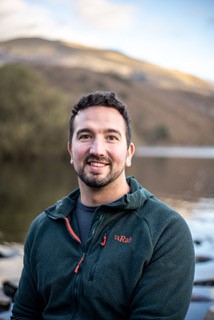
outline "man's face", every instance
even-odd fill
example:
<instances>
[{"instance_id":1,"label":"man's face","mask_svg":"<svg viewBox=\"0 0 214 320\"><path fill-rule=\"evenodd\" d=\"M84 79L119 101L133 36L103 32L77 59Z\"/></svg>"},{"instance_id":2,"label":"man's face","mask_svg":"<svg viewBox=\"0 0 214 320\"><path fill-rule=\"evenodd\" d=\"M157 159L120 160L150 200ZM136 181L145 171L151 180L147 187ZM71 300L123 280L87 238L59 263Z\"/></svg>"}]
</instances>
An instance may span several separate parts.
<instances>
[{"instance_id":1,"label":"man's face","mask_svg":"<svg viewBox=\"0 0 214 320\"><path fill-rule=\"evenodd\" d=\"M74 130L71 144L68 145L68 149L71 157L71 161L78 176L80 184L82 182L88 186L94 188L98 188L103 187L111 183L124 179L125 175L125 167L131 165L131 159L134 152L134 146L132 143L127 150L126 129L123 117L116 109L103 106L93 106L82 110L76 115L74 122Z\"/></svg>"}]
</instances>

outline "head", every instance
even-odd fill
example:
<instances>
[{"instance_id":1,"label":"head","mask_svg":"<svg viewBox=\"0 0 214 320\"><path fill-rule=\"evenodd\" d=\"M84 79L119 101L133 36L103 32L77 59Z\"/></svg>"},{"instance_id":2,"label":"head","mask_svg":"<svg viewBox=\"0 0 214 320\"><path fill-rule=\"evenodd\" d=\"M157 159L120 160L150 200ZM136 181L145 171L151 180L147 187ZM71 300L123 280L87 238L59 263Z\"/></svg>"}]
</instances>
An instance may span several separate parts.
<instances>
[{"instance_id":1,"label":"head","mask_svg":"<svg viewBox=\"0 0 214 320\"><path fill-rule=\"evenodd\" d=\"M114 93L108 92L95 92L81 98L78 103L74 106L70 121L70 125L68 149L71 158L71 162L78 176L80 186L83 184L93 188L99 188L107 186L112 183L116 186L120 187L126 183L125 176L125 167L130 167L132 157L134 153L134 146L131 140L131 136L130 119L125 105L116 97Z\"/></svg>"},{"instance_id":2,"label":"head","mask_svg":"<svg viewBox=\"0 0 214 320\"><path fill-rule=\"evenodd\" d=\"M114 92L104 91L95 91L97 92L90 93L81 97L79 101L74 105L72 111L69 124L69 142L71 143L73 135L74 129L74 122L75 118L79 111L93 106L104 106L116 109L122 116L124 120L126 128L126 131L127 149L130 145L132 137L131 130L131 120L128 111L127 106L118 98Z\"/></svg>"}]
</instances>

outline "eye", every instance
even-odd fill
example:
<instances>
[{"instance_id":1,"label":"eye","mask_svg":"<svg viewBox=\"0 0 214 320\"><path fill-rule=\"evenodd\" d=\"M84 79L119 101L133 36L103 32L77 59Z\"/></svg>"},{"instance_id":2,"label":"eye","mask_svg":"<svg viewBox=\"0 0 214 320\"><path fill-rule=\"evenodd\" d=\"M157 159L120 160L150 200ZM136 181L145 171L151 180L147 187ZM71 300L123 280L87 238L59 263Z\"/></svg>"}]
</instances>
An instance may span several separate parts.
<instances>
[{"instance_id":1,"label":"eye","mask_svg":"<svg viewBox=\"0 0 214 320\"><path fill-rule=\"evenodd\" d=\"M78 140L85 141L90 140L91 139L91 135L87 134L81 134L78 138Z\"/></svg>"},{"instance_id":2,"label":"eye","mask_svg":"<svg viewBox=\"0 0 214 320\"><path fill-rule=\"evenodd\" d=\"M118 137L114 135L109 135L108 137L107 135L107 140L112 141L118 141Z\"/></svg>"}]
</instances>

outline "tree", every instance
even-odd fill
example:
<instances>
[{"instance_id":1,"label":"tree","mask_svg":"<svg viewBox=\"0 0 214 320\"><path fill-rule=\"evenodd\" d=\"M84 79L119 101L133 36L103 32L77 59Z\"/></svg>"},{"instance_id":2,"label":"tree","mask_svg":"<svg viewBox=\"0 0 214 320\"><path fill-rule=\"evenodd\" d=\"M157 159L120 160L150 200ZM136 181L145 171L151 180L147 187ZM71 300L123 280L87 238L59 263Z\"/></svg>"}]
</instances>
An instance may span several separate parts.
<instances>
[{"instance_id":1,"label":"tree","mask_svg":"<svg viewBox=\"0 0 214 320\"><path fill-rule=\"evenodd\" d=\"M40 156L46 154L60 154L66 149L66 130L68 114L66 112L67 96L57 88L50 86L43 76L37 71L30 66L19 64L8 64L0 68L0 111L1 115L0 122L0 152L1 158L23 158Z\"/></svg>"}]
</instances>

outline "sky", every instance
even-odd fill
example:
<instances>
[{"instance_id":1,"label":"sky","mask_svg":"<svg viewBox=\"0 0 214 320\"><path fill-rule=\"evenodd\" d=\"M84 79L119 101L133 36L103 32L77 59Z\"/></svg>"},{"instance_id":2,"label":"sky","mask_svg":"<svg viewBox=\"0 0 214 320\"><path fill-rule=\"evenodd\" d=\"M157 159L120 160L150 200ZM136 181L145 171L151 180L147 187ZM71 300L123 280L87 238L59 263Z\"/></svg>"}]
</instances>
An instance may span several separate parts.
<instances>
[{"instance_id":1,"label":"sky","mask_svg":"<svg viewBox=\"0 0 214 320\"><path fill-rule=\"evenodd\" d=\"M116 50L131 57L163 67L180 71L194 75L206 80L214 82L214 0L0 0L0 41L21 37L41 37L56 40L63 40L98 48Z\"/></svg>"}]
</instances>

